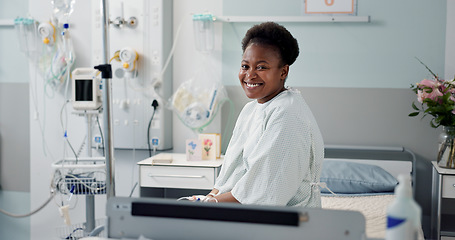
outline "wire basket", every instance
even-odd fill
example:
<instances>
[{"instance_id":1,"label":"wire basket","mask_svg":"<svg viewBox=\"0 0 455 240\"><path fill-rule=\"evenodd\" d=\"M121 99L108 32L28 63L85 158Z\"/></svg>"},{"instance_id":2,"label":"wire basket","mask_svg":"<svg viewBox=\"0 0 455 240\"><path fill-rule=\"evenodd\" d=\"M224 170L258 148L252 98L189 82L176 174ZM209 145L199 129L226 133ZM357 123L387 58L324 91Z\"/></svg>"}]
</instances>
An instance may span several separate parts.
<instances>
[{"instance_id":1,"label":"wire basket","mask_svg":"<svg viewBox=\"0 0 455 240\"><path fill-rule=\"evenodd\" d=\"M78 239L88 237L88 233L85 230L85 223L80 223L76 224L73 224L69 226L61 226L56 228L56 231L59 239ZM101 219L96 219L95 222L96 226L104 226L105 228L96 236L98 237L102 237L106 238L107 236L107 232L106 228L107 219L103 218Z\"/></svg>"},{"instance_id":2,"label":"wire basket","mask_svg":"<svg viewBox=\"0 0 455 240\"><path fill-rule=\"evenodd\" d=\"M54 179L54 182L59 192L65 194L89 195L104 194L106 193L106 167L105 158L79 158L77 159L66 159L60 160L52 164L52 166L56 172Z\"/></svg>"}]
</instances>

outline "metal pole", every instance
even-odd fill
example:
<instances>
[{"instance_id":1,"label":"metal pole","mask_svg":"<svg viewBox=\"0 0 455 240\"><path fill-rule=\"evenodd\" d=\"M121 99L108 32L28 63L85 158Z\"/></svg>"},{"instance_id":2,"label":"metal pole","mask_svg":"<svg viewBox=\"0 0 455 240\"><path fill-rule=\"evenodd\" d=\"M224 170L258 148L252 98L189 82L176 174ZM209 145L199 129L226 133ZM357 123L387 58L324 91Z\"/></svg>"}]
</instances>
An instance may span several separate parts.
<instances>
[{"instance_id":1,"label":"metal pole","mask_svg":"<svg viewBox=\"0 0 455 240\"><path fill-rule=\"evenodd\" d=\"M89 233L95 228L95 197L93 194L87 193L86 198L86 221L85 230L88 234ZM93 115L90 113L86 113L87 121L87 155L90 159L92 156L92 141L91 143L92 135L92 119Z\"/></svg>"},{"instance_id":2,"label":"metal pole","mask_svg":"<svg viewBox=\"0 0 455 240\"><path fill-rule=\"evenodd\" d=\"M112 100L111 93L112 89L111 78L103 78L103 122L105 138L104 142L106 162L106 188L107 200L111 197L115 196L115 176L114 161L113 138L112 140L113 133L112 114L111 110ZM108 0L102 0L101 3L102 30L103 48L103 64L109 64L109 15Z\"/></svg>"}]
</instances>

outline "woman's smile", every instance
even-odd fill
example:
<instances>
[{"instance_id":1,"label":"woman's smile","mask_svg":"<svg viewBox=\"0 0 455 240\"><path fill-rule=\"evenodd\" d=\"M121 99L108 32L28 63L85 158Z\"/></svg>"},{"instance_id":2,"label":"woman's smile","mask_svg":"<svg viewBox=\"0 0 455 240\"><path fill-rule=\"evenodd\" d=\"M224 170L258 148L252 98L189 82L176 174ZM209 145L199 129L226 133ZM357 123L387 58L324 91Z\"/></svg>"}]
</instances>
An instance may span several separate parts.
<instances>
[{"instance_id":1,"label":"woman's smile","mask_svg":"<svg viewBox=\"0 0 455 240\"><path fill-rule=\"evenodd\" d=\"M252 90L262 85L261 83L247 83L245 82L246 85L249 90Z\"/></svg>"}]
</instances>

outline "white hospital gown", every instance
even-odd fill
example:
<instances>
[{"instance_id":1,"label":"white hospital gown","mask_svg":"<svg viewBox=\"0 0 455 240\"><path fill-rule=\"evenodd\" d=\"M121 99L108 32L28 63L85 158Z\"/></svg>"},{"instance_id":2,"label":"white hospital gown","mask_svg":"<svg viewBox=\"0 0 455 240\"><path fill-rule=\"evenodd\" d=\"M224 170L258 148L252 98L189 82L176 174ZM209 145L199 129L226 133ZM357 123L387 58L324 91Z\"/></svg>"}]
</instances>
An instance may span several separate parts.
<instances>
[{"instance_id":1,"label":"white hospital gown","mask_svg":"<svg viewBox=\"0 0 455 240\"><path fill-rule=\"evenodd\" d=\"M298 90L294 89L289 89L282 92L266 103L260 104L255 100L246 104L238 117L232 136L224 158L224 162L214 187L221 193L230 192L241 204L279 205L286 206L321 207L319 186L315 185L319 181L324 152L323 140L317 124L311 111Z\"/></svg>"}]
</instances>

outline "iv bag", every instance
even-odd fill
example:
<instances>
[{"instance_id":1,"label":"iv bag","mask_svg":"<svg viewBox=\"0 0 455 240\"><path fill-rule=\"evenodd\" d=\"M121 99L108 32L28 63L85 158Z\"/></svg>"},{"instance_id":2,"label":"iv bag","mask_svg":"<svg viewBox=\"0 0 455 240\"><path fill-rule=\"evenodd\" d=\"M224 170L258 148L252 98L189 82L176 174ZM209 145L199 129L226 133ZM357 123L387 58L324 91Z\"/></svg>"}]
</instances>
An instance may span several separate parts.
<instances>
[{"instance_id":1,"label":"iv bag","mask_svg":"<svg viewBox=\"0 0 455 240\"><path fill-rule=\"evenodd\" d=\"M30 18L16 18L14 21L14 25L18 40L19 44L20 50L26 54L27 56L32 57L33 54L37 53L38 49L38 43L36 27L37 29L37 23L34 19Z\"/></svg>"},{"instance_id":2,"label":"iv bag","mask_svg":"<svg viewBox=\"0 0 455 240\"><path fill-rule=\"evenodd\" d=\"M211 123L211 122L216 115L223 102L228 99L226 90L222 84L218 82L215 82L208 86L206 84L202 84L197 78L193 78L181 84L171 97L168 108L174 111L180 120L188 127L193 130L200 132Z\"/></svg>"},{"instance_id":3,"label":"iv bag","mask_svg":"<svg viewBox=\"0 0 455 240\"><path fill-rule=\"evenodd\" d=\"M54 8L53 11L53 16L57 19L59 23L68 23L69 16L70 16L73 11L73 7L75 2L75 0L52 0L51 2Z\"/></svg>"},{"instance_id":4,"label":"iv bag","mask_svg":"<svg viewBox=\"0 0 455 240\"><path fill-rule=\"evenodd\" d=\"M197 50L204 53L211 52L214 48L214 26L213 22L214 17L210 14L197 14L193 16L193 30L194 36L195 46Z\"/></svg>"}]
</instances>

